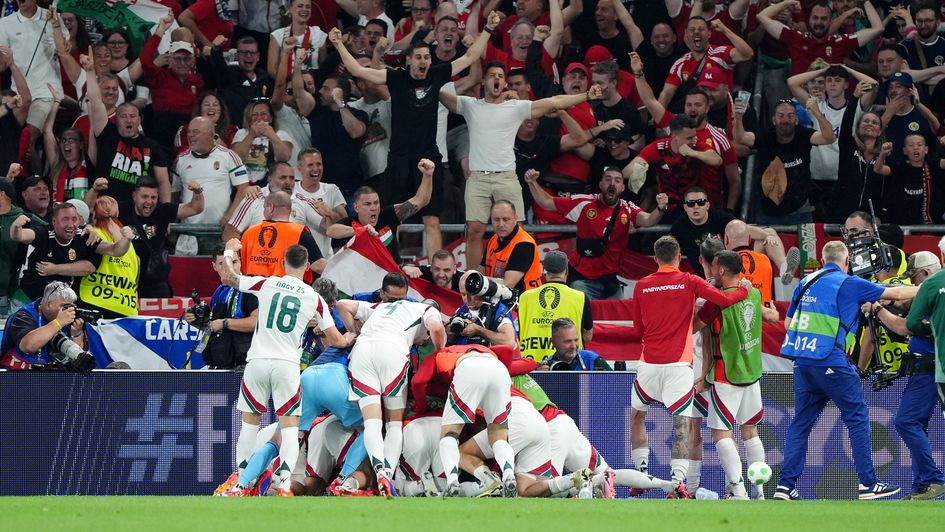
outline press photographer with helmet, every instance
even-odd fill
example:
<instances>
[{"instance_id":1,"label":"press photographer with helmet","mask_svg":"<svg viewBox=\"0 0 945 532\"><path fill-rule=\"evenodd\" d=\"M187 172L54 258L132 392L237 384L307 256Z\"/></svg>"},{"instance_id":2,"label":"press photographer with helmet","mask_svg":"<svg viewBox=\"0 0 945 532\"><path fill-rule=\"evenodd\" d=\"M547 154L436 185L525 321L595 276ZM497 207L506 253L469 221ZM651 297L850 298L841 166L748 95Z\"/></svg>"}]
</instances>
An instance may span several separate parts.
<instances>
[{"instance_id":1,"label":"press photographer with helmet","mask_svg":"<svg viewBox=\"0 0 945 532\"><path fill-rule=\"evenodd\" d=\"M507 345L514 346L517 342L517 331L509 305L514 301L514 294L506 288L485 278L480 272L468 271L461 278L459 287L464 303L456 312L446 325L447 333L447 345L461 345L476 344L488 346L499 345Z\"/></svg>"},{"instance_id":2,"label":"press photographer with helmet","mask_svg":"<svg viewBox=\"0 0 945 532\"><path fill-rule=\"evenodd\" d=\"M183 319L194 327L206 329L210 336L202 355L207 366L216 369L236 369L246 365L246 357L256 325L258 310L258 301L255 295L241 292L225 284L221 284L214 292L209 305L197 303L185 312ZM211 257L214 271L223 279L227 272L224 265L224 246L221 242L215 247ZM240 258L238 254L232 258L234 268L240 270Z\"/></svg>"},{"instance_id":3,"label":"press photographer with helmet","mask_svg":"<svg viewBox=\"0 0 945 532\"><path fill-rule=\"evenodd\" d=\"M95 358L86 351L88 345L84 328L85 320L76 316L85 314L76 308L77 295L67 283L60 281L53 281L46 285L41 298L23 306L9 318L5 327L0 352L0 367L12 370L70 370L86 373L95 367Z\"/></svg>"}]
</instances>

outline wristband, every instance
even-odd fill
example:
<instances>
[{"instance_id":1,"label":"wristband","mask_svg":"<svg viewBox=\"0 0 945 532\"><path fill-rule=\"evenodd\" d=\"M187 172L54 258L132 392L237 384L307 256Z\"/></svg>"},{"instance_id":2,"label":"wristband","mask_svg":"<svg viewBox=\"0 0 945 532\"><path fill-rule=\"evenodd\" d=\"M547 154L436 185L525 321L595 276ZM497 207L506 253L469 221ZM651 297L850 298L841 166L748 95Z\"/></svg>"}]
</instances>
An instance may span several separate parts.
<instances>
[{"instance_id":1,"label":"wristband","mask_svg":"<svg viewBox=\"0 0 945 532\"><path fill-rule=\"evenodd\" d=\"M55 324L58 330L63 328L63 325L59 322L57 318L54 318L51 323Z\"/></svg>"},{"instance_id":2,"label":"wristband","mask_svg":"<svg viewBox=\"0 0 945 532\"><path fill-rule=\"evenodd\" d=\"M223 254L225 259L226 258L232 259L236 256L235 255L234 251L230 249L226 249Z\"/></svg>"},{"instance_id":3,"label":"wristband","mask_svg":"<svg viewBox=\"0 0 945 532\"><path fill-rule=\"evenodd\" d=\"M638 73L635 73L633 74L635 78L639 78L637 79L644 77L644 73L642 72Z\"/></svg>"},{"instance_id":4,"label":"wristband","mask_svg":"<svg viewBox=\"0 0 945 532\"><path fill-rule=\"evenodd\" d=\"M487 24L482 30L489 34L493 34L494 29L490 28Z\"/></svg>"},{"instance_id":5,"label":"wristband","mask_svg":"<svg viewBox=\"0 0 945 532\"><path fill-rule=\"evenodd\" d=\"M222 324L222 330L228 330L228 319L223 319Z\"/></svg>"}]
</instances>

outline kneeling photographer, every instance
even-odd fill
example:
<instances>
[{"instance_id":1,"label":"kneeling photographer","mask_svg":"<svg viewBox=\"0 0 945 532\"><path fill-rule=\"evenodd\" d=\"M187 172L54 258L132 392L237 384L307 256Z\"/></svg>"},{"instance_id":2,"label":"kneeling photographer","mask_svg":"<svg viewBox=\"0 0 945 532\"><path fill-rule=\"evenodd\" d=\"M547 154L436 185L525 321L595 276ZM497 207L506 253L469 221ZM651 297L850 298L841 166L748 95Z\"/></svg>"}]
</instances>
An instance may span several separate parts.
<instances>
[{"instance_id":1,"label":"kneeling photographer","mask_svg":"<svg viewBox=\"0 0 945 532\"><path fill-rule=\"evenodd\" d=\"M458 309L447 325L447 345L457 345L478 344L487 346L500 345L517 345L517 333L508 304L513 304L515 294L509 289L490 280L477 271L468 271L462 277L459 288L465 304Z\"/></svg>"},{"instance_id":2,"label":"kneeling photographer","mask_svg":"<svg viewBox=\"0 0 945 532\"><path fill-rule=\"evenodd\" d=\"M183 319L193 326L207 331L210 335L202 354L205 364L214 369L239 369L246 365L246 356L250 346L257 319L258 303L256 296L242 292L222 283L214 292L209 306L196 298L195 304L185 312ZM223 263L224 245L219 243L215 248L211 257L214 269L222 279L226 273ZM233 266L237 271L240 267L239 256L233 256Z\"/></svg>"},{"instance_id":3,"label":"kneeling photographer","mask_svg":"<svg viewBox=\"0 0 945 532\"><path fill-rule=\"evenodd\" d=\"M932 338L914 334L909 338L907 351L903 353L899 370L884 381L887 385L900 376L908 376L895 417L895 429L908 448L912 457L913 473L912 494L905 498L912 500L931 500L945 495L945 476L935 463L926 429L935 410L937 391L934 377L935 359L935 346ZM914 285L919 285L929 277L942 269L939 258L929 251L920 251L909 257L908 267L903 277L910 277ZM906 317L886 306L875 303L868 303L863 306L863 310L882 322L884 326L903 336L910 336Z\"/></svg>"},{"instance_id":4,"label":"kneeling photographer","mask_svg":"<svg viewBox=\"0 0 945 532\"><path fill-rule=\"evenodd\" d=\"M95 358L87 350L87 341L84 327L86 318L94 321L96 314L76 308L77 295L66 282L54 281L45 286L42 298L22 307L10 317L6 325L0 349L0 367L13 370L49 370L89 372L95 367Z\"/></svg>"}]
</instances>

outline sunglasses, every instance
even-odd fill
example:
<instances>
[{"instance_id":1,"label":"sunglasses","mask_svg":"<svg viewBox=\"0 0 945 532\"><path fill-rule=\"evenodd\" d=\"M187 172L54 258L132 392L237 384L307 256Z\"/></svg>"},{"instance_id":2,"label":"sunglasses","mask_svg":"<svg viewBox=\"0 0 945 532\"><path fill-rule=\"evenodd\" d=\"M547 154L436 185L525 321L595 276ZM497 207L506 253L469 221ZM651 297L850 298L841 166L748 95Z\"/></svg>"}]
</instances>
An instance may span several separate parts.
<instances>
[{"instance_id":1,"label":"sunglasses","mask_svg":"<svg viewBox=\"0 0 945 532\"><path fill-rule=\"evenodd\" d=\"M696 200L688 200L683 203L687 207L694 208L692 207L700 206L700 207L704 206L708 203L708 199L700 199Z\"/></svg>"}]
</instances>

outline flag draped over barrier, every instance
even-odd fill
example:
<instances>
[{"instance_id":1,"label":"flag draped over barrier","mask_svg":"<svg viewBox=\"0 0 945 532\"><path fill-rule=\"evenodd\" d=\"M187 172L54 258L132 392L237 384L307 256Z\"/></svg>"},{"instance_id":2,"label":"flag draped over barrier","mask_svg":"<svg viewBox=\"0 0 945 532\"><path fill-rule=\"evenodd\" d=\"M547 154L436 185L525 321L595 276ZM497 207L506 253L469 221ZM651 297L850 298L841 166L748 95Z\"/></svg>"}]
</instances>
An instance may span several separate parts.
<instances>
[{"instance_id":1,"label":"flag draped over barrier","mask_svg":"<svg viewBox=\"0 0 945 532\"><path fill-rule=\"evenodd\" d=\"M95 356L97 368L103 368L112 362L119 361L125 362L133 369L155 370L164 369L200 369L205 365L200 354L190 355L200 342L203 335L202 331L191 326L182 320L169 318L140 316L110 320L103 320L97 325L88 328L89 351Z\"/></svg>"}]
</instances>

